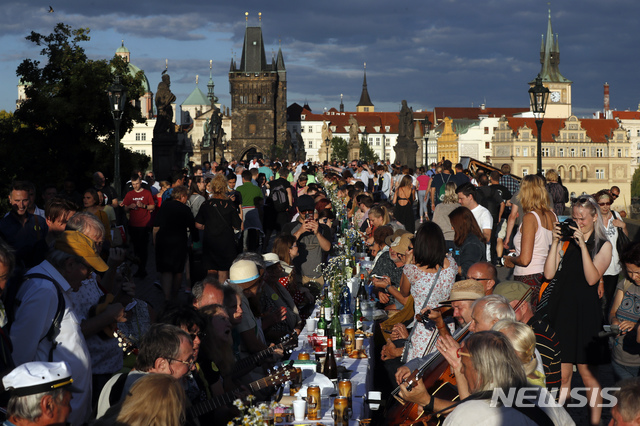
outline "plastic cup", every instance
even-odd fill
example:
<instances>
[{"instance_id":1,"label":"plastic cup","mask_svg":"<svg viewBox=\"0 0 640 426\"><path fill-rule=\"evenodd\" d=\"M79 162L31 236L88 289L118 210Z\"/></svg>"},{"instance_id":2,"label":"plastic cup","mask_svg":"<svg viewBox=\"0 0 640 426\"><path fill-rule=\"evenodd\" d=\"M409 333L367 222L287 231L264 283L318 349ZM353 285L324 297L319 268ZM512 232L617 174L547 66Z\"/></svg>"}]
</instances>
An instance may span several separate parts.
<instances>
[{"instance_id":1,"label":"plastic cup","mask_svg":"<svg viewBox=\"0 0 640 426\"><path fill-rule=\"evenodd\" d=\"M314 319L307 319L306 322L306 329L308 333L312 333L315 332L316 328L316 320Z\"/></svg>"},{"instance_id":2,"label":"plastic cup","mask_svg":"<svg viewBox=\"0 0 640 426\"><path fill-rule=\"evenodd\" d=\"M295 400L293 401L293 405L294 417L295 421L304 421L306 412L306 401L304 400Z\"/></svg>"},{"instance_id":3,"label":"plastic cup","mask_svg":"<svg viewBox=\"0 0 640 426\"><path fill-rule=\"evenodd\" d=\"M355 348L357 350L362 350L363 346L364 338L362 337L356 337Z\"/></svg>"},{"instance_id":4,"label":"plastic cup","mask_svg":"<svg viewBox=\"0 0 640 426\"><path fill-rule=\"evenodd\" d=\"M368 400L372 401L380 401L382 397L381 391L368 391ZM381 404L377 403L371 403L370 401L369 405L371 410L378 410Z\"/></svg>"}]
</instances>

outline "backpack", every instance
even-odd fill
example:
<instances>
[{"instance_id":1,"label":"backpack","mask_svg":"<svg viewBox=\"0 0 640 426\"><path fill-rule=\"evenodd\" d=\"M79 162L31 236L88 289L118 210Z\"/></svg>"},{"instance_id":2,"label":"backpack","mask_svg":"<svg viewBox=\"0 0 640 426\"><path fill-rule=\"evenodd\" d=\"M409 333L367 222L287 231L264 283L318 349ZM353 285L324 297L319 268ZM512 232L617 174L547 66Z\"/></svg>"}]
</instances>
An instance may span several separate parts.
<instances>
[{"instance_id":1,"label":"backpack","mask_svg":"<svg viewBox=\"0 0 640 426\"><path fill-rule=\"evenodd\" d=\"M59 284L52 278L46 275L38 273L31 273L23 276L21 280L14 281L14 284L8 286L5 298L5 308L7 323L3 328L4 333L9 336L12 323L15 321L15 314L16 310L22 302L16 298L18 292L23 283L28 280L34 278L43 279L52 282L56 290L58 300L56 313L50 327L44 337L40 341L46 338L52 343L48 358L49 363L53 361L53 352L56 348L58 343L55 340L60 332L61 324L65 311L66 305L62 290Z\"/></svg>"},{"instance_id":2,"label":"backpack","mask_svg":"<svg viewBox=\"0 0 640 426\"><path fill-rule=\"evenodd\" d=\"M494 223L497 223L499 219L498 216L500 209L500 205L496 203L495 198L497 192L499 196L498 191L490 186L486 186L482 187L478 187L475 193L480 195L477 201L480 205L486 208L491 214L493 218Z\"/></svg>"},{"instance_id":3,"label":"backpack","mask_svg":"<svg viewBox=\"0 0 640 426\"><path fill-rule=\"evenodd\" d=\"M288 195L285 186L281 184L271 189L269 197L274 207L275 211L280 212L286 212L289 208Z\"/></svg>"}]
</instances>

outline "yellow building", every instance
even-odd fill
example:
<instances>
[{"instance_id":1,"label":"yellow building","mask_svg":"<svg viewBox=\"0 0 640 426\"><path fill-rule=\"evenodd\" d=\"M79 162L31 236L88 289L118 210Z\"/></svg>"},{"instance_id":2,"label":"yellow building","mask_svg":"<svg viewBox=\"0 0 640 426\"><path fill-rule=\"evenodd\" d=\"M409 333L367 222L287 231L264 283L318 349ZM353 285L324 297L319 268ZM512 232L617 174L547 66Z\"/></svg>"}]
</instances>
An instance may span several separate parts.
<instances>
[{"instance_id":1,"label":"yellow building","mask_svg":"<svg viewBox=\"0 0 640 426\"><path fill-rule=\"evenodd\" d=\"M437 141L437 155L438 161L442 161L443 159L450 160L453 164L457 163L459 158L458 149L458 134L453 129L453 119L449 117L445 117L442 123L442 131Z\"/></svg>"}]
</instances>

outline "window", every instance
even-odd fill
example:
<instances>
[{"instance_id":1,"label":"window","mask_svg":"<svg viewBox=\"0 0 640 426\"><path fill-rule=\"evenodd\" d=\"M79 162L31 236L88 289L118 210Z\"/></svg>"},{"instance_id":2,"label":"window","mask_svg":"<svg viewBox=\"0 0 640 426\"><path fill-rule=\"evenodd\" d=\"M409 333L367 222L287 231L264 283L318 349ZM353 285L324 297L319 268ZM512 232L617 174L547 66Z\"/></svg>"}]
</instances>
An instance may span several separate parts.
<instances>
[{"instance_id":1,"label":"window","mask_svg":"<svg viewBox=\"0 0 640 426\"><path fill-rule=\"evenodd\" d=\"M637 136L639 136L640 138L640 129L638 129L637 132Z\"/></svg>"},{"instance_id":2,"label":"window","mask_svg":"<svg viewBox=\"0 0 640 426\"><path fill-rule=\"evenodd\" d=\"M522 175L523 177L528 175L528 170L527 168L523 168L522 171Z\"/></svg>"},{"instance_id":3,"label":"window","mask_svg":"<svg viewBox=\"0 0 640 426\"><path fill-rule=\"evenodd\" d=\"M542 156L545 157L549 157L550 155L550 153L549 148L542 148Z\"/></svg>"},{"instance_id":4,"label":"window","mask_svg":"<svg viewBox=\"0 0 640 426\"><path fill-rule=\"evenodd\" d=\"M559 155L557 156L561 157L564 157L564 148L559 148Z\"/></svg>"},{"instance_id":5,"label":"window","mask_svg":"<svg viewBox=\"0 0 640 426\"><path fill-rule=\"evenodd\" d=\"M490 149L490 142L485 142L485 149Z\"/></svg>"},{"instance_id":6,"label":"window","mask_svg":"<svg viewBox=\"0 0 640 426\"><path fill-rule=\"evenodd\" d=\"M249 124L249 134L256 134L257 128L256 124Z\"/></svg>"},{"instance_id":7,"label":"window","mask_svg":"<svg viewBox=\"0 0 640 426\"><path fill-rule=\"evenodd\" d=\"M364 107L364 112L369 112L369 107Z\"/></svg>"},{"instance_id":8,"label":"window","mask_svg":"<svg viewBox=\"0 0 640 426\"><path fill-rule=\"evenodd\" d=\"M601 148L597 148L596 151L596 157L603 157L604 155L603 151L605 151Z\"/></svg>"},{"instance_id":9,"label":"window","mask_svg":"<svg viewBox=\"0 0 640 426\"><path fill-rule=\"evenodd\" d=\"M523 156L526 157L528 156L528 147L523 147Z\"/></svg>"},{"instance_id":10,"label":"window","mask_svg":"<svg viewBox=\"0 0 640 426\"><path fill-rule=\"evenodd\" d=\"M583 148L581 150L581 157L586 157L586 150L587 149Z\"/></svg>"},{"instance_id":11,"label":"window","mask_svg":"<svg viewBox=\"0 0 640 426\"><path fill-rule=\"evenodd\" d=\"M313 126L309 126L308 131L309 133L313 133Z\"/></svg>"},{"instance_id":12,"label":"window","mask_svg":"<svg viewBox=\"0 0 640 426\"><path fill-rule=\"evenodd\" d=\"M576 149L572 148L570 150L570 157L575 157L575 150Z\"/></svg>"},{"instance_id":13,"label":"window","mask_svg":"<svg viewBox=\"0 0 640 426\"><path fill-rule=\"evenodd\" d=\"M308 148L313 148L313 143L314 142L310 141L308 143Z\"/></svg>"},{"instance_id":14,"label":"window","mask_svg":"<svg viewBox=\"0 0 640 426\"><path fill-rule=\"evenodd\" d=\"M604 169L596 169L596 179L604 179Z\"/></svg>"},{"instance_id":15,"label":"window","mask_svg":"<svg viewBox=\"0 0 640 426\"><path fill-rule=\"evenodd\" d=\"M259 104L263 103L262 100L263 99L262 96L258 95L256 99L256 103Z\"/></svg>"},{"instance_id":16,"label":"window","mask_svg":"<svg viewBox=\"0 0 640 426\"><path fill-rule=\"evenodd\" d=\"M135 135L135 139L136 141L140 141L141 139L141 133L136 133Z\"/></svg>"},{"instance_id":17,"label":"window","mask_svg":"<svg viewBox=\"0 0 640 426\"><path fill-rule=\"evenodd\" d=\"M301 128L300 132L303 133L305 132L305 126L302 125Z\"/></svg>"},{"instance_id":18,"label":"window","mask_svg":"<svg viewBox=\"0 0 640 426\"><path fill-rule=\"evenodd\" d=\"M484 127L484 134L489 134L489 129L488 127Z\"/></svg>"},{"instance_id":19,"label":"window","mask_svg":"<svg viewBox=\"0 0 640 426\"><path fill-rule=\"evenodd\" d=\"M376 138L376 146L380 146L381 145L380 140L380 138Z\"/></svg>"},{"instance_id":20,"label":"window","mask_svg":"<svg viewBox=\"0 0 640 426\"><path fill-rule=\"evenodd\" d=\"M617 151L617 157L621 158L622 156L622 149L619 148Z\"/></svg>"}]
</instances>

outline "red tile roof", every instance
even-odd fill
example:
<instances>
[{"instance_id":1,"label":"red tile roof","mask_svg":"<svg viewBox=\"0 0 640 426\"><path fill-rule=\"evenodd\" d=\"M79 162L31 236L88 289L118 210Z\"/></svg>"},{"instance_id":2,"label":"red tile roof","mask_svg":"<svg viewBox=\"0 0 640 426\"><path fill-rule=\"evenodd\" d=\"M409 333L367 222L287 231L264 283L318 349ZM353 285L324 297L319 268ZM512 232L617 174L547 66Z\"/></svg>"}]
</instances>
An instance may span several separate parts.
<instances>
[{"instance_id":1,"label":"red tile roof","mask_svg":"<svg viewBox=\"0 0 640 426\"><path fill-rule=\"evenodd\" d=\"M607 138L611 139L613 135L613 131L619 127L617 121L613 119L581 119L580 122L583 129L586 130L587 136L595 143L607 143ZM566 119L555 119L544 119L542 130L542 140L545 142L555 142L558 138L560 129L564 129ZM517 132L525 125L532 130L532 136L537 139L537 129L534 118L527 118L512 117L507 118L510 128Z\"/></svg>"},{"instance_id":2,"label":"red tile roof","mask_svg":"<svg viewBox=\"0 0 640 426\"><path fill-rule=\"evenodd\" d=\"M625 119L640 119L640 111L612 111L612 114L614 118Z\"/></svg>"},{"instance_id":3,"label":"red tile roof","mask_svg":"<svg viewBox=\"0 0 640 426\"><path fill-rule=\"evenodd\" d=\"M437 107L433 109L437 120L442 121L445 117L449 117L453 119L477 119L481 116L495 117L499 117L503 116L510 117L514 115L529 111L529 107L524 108L486 108L482 109L479 107Z\"/></svg>"}]
</instances>

